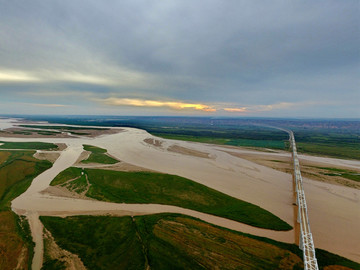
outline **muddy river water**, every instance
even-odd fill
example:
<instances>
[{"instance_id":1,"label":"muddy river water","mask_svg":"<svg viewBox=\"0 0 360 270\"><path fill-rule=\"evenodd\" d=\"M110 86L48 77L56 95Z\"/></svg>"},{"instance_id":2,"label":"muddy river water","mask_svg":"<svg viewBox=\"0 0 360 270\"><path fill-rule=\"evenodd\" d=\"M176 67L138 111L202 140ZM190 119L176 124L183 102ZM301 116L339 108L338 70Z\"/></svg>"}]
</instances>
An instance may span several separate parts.
<instances>
[{"instance_id":1,"label":"muddy river water","mask_svg":"<svg viewBox=\"0 0 360 270\"><path fill-rule=\"evenodd\" d=\"M128 163L161 172L179 175L210 187L232 196L255 204L273 213L290 224L294 224L292 181L291 175L230 155L220 146L202 144L189 142L169 140L154 137L143 130L128 128L124 128L120 133L91 138L0 138L1 141L37 141L59 143L64 143L68 146L54 163L53 167L36 177L28 190L12 202L12 210L19 214L26 215L29 219L34 241L36 243L33 269L40 269L42 264L43 249L42 232L42 225L37 216L41 215L64 216L82 214L96 214L133 215L169 212L187 214L217 225L290 243L295 242L294 231L286 232L277 232L256 228L233 221L194 211L173 206L150 204L120 204L62 197L41 193L58 173L73 165L83 151L82 144L89 144L104 148L113 156ZM360 231L360 190L304 179L304 186L308 207L310 223L316 247L328 250L356 261L360 263ZM207 158L168 151L171 145L175 145L209 154ZM340 160L343 166L360 166L360 162ZM162 143L154 146L143 141L148 138L158 139ZM327 158L311 157L332 164L337 164L339 160ZM256 152L251 150L243 150L239 148L231 151L245 151ZM288 155L290 160L290 154L282 151L279 155ZM5 125L0 118L0 128Z\"/></svg>"}]
</instances>

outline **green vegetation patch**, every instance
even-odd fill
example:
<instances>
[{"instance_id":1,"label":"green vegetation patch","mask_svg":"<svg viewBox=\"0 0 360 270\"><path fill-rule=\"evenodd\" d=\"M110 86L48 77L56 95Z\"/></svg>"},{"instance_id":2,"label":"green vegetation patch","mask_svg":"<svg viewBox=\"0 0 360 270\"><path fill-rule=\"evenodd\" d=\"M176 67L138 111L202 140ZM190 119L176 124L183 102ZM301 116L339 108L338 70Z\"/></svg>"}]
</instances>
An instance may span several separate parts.
<instances>
[{"instance_id":1,"label":"green vegetation patch","mask_svg":"<svg viewBox=\"0 0 360 270\"><path fill-rule=\"evenodd\" d=\"M89 197L104 201L108 201L120 203L153 203L177 206L223 217L241 222L258 227L276 230L290 230L292 227L273 214L253 204L232 197L185 178L173 175L157 173L143 172L124 172L94 169L85 169L84 171L91 185L86 195ZM81 175L82 169L78 168L69 168L59 174L51 183L51 185L57 185L62 184ZM83 185L77 180L72 182L74 184Z\"/></svg>"},{"instance_id":2,"label":"green vegetation patch","mask_svg":"<svg viewBox=\"0 0 360 270\"><path fill-rule=\"evenodd\" d=\"M41 269L42 270L65 270L66 268L65 262L55 259L50 259L46 257L45 256L43 265Z\"/></svg>"},{"instance_id":3,"label":"green vegetation patch","mask_svg":"<svg viewBox=\"0 0 360 270\"><path fill-rule=\"evenodd\" d=\"M285 146L284 141L268 140L259 140L241 139L232 139L234 140L230 140L225 143L227 145L239 146L254 147L266 148L281 149L285 149Z\"/></svg>"},{"instance_id":4,"label":"green vegetation patch","mask_svg":"<svg viewBox=\"0 0 360 270\"><path fill-rule=\"evenodd\" d=\"M80 168L70 167L57 176L51 183L51 185L59 185L63 187L66 187L68 190L73 191L80 194L84 192L88 187L87 175L83 170L82 172ZM81 171L81 173L78 172Z\"/></svg>"},{"instance_id":5,"label":"green vegetation patch","mask_svg":"<svg viewBox=\"0 0 360 270\"><path fill-rule=\"evenodd\" d=\"M61 133L57 131L43 130L35 130L33 131L40 135L41 135L51 136L56 135Z\"/></svg>"},{"instance_id":6,"label":"green vegetation patch","mask_svg":"<svg viewBox=\"0 0 360 270\"><path fill-rule=\"evenodd\" d=\"M2 145L0 145L0 149L22 149L41 150L54 150L58 149L58 146L57 145L52 143L38 142L8 142L0 141L1 144L2 142Z\"/></svg>"},{"instance_id":7,"label":"green vegetation patch","mask_svg":"<svg viewBox=\"0 0 360 270\"><path fill-rule=\"evenodd\" d=\"M31 135L32 133L33 132L25 131L14 131L11 133L15 134L26 135Z\"/></svg>"},{"instance_id":8,"label":"green vegetation patch","mask_svg":"<svg viewBox=\"0 0 360 270\"><path fill-rule=\"evenodd\" d=\"M107 150L105 149L89 145L84 145L84 150L89 151L91 152L90 157L89 155L88 159L82 161L82 163L95 163L110 164L114 164L119 162L119 161L107 155L106 156Z\"/></svg>"},{"instance_id":9,"label":"green vegetation patch","mask_svg":"<svg viewBox=\"0 0 360 270\"><path fill-rule=\"evenodd\" d=\"M136 228L132 223L131 217L126 217L120 218L105 216L107 217L83 217L70 217L65 219L53 217L39 217L47 229L51 232L57 243L60 247L79 255L85 266L89 269L144 269L145 262L142 250L142 246L137 234Z\"/></svg>"},{"instance_id":10,"label":"green vegetation patch","mask_svg":"<svg viewBox=\"0 0 360 270\"><path fill-rule=\"evenodd\" d=\"M54 178L50 184L52 186L59 185L63 184L68 181L76 178L81 177L82 174L81 173L83 170L79 168L73 167L69 167L69 168L63 171Z\"/></svg>"},{"instance_id":11,"label":"green vegetation patch","mask_svg":"<svg viewBox=\"0 0 360 270\"><path fill-rule=\"evenodd\" d=\"M343 169L327 167L321 167L311 166L309 167L313 167L324 170L324 172L321 172L321 174L331 176L338 176L351 180L360 182L360 173L355 171Z\"/></svg>"},{"instance_id":12,"label":"green vegetation patch","mask_svg":"<svg viewBox=\"0 0 360 270\"><path fill-rule=\"evenodd\" d=\"M10 210L10 202L15 198L24 192L30 185L33 179L38 175L52 166L51 162L44 160L39 160L33 157L34 151L0 151L0 161L2 160L0 167L0 210Z\"/></svg>"},{"instance_id":13,"label":"green vegetation patch","mask_svg":"<svg viewBox=\"0 0 360 270\"><path fill-rule=\"evenodd\" d=\"M173 214L158 214L153 215L130 217L115 217L105 216L101 217L79 216L63 218L53 217L39 217L44 225L51 233L59 246L79 256L88 269L145 269L149 267L154 270L171 269L294 269L298 270L303 269L302 252L296 245L283 243L268 239L233 231L209 224L200 220L183 215ZM317 249L317 255L320 269L330 265L340 265L349 267L353 269L359 269L360 265L342 257Z\"/></svg>"},{"instance_id":14,"label":"green vegetation patch","mask_svg":"<svg viewBox=\"0 0 360 270\"><path fill-rule=\"evenodd\" d=\"M341 158L350 159L360 159L360 146L359 142L355 144L346 145L339 142L329 143L331 142L324 143L308 142L304 142L298 141L296 136L296 143L298 152L301 153L318 154L326 156Z\"/></svg>"}]
</instances>

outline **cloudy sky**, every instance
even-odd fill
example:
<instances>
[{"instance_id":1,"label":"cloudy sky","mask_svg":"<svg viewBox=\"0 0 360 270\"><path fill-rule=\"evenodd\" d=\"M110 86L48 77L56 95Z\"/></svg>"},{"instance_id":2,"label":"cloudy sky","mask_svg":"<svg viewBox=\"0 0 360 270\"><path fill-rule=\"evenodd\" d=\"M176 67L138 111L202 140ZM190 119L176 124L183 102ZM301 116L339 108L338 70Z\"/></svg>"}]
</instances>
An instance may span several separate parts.
<instances>
[{"instance_id":1,"label":"cloudy sky","mask_svg":"<svg viewBox=\"0 0 360 270\"><path fill-rule=\"evenodd\" d=\"M179 115L301 117L360 117L360 0L292 1L190 0L159 1L143 0L115 1L83 0L0 0L0 114L93 114L116 115Z\"/></svg>"}]
</instances>

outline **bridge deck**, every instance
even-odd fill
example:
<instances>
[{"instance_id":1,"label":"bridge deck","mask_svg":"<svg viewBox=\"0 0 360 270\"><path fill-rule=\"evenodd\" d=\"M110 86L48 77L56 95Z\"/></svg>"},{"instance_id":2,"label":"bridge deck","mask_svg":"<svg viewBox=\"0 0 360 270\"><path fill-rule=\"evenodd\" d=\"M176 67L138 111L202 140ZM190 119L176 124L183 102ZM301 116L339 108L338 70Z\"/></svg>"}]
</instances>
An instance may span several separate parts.
<instances>
[{"instance_id":1,"label":"bridge deck","mask_svg":"<svg viewBox=\"0 0 360 270\"><path fill-rule=\"evenodd\" d=\"M307 208L304 189L303 188L303 184L297 152L295 140L293 132L289 130L290 143L291 143L294 168L295 183L296 193L296 203L298 206L298 213L297 220L300 224L300 232L299 247L303 250L304 270L319 270L318 266L315 251L315 249L309 223Z\"/></svg>"}]
</instances>

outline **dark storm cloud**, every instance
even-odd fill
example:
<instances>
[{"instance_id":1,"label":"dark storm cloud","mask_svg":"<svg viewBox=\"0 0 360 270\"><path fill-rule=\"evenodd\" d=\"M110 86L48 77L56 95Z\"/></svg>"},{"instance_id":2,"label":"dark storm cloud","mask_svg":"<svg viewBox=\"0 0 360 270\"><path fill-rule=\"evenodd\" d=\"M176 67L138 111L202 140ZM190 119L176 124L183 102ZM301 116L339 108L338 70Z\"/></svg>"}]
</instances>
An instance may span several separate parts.
<instances>
[{"instance_id":1,"label":"dark storm cloud","mask_svg":"<svg viewBox=\"0 0 360 270\"><path fill-rule=\"evenodd\" d=\"M17 84L20 92L41 90L85 93L101 98L130 98L143 97L149 99L185 100L212 103L231 103L235 106L275 104L285 102L323 101L324 97L331 102L339 100L344 103L360 98L358 85L360 34L359 1L169 1L15 1L0 1L0 95L11 95L9 84ZM325 106L322 113L325 117L329 108ZM23 83L32 84L31 88Z\"/></svg>"}]
</instances>

